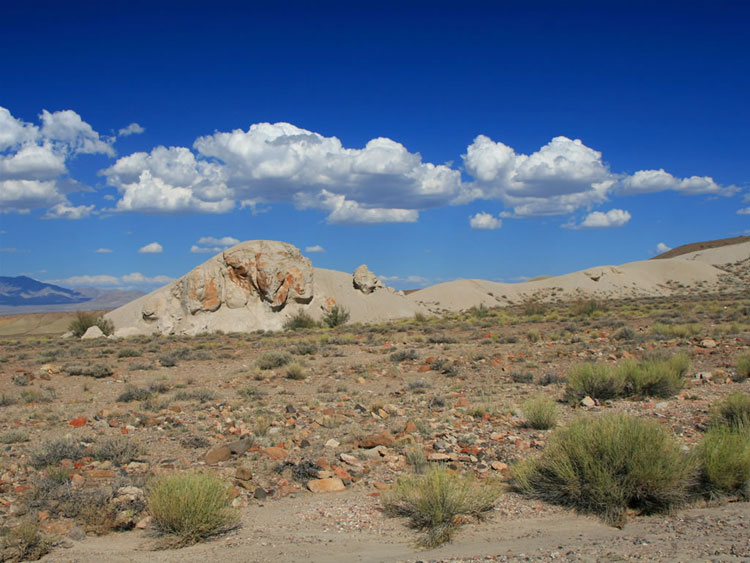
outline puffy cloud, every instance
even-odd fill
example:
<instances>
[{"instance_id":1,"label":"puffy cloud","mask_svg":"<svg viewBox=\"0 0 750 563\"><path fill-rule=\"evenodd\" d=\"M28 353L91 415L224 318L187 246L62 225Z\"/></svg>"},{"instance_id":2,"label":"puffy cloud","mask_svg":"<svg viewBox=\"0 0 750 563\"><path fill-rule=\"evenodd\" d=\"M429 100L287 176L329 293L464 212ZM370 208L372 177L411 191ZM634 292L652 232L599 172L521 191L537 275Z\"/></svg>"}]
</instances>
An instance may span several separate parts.
<instances>
[{"instance_id":1,"label":"puffy cloud","mask_svg":"<svg viewBox=\"0 0 750 563\"><path fill-rule=\"evenodd\" d=\"M239 244L240 241L236 238L227 236L219 238L208 236L210 237L202 237L198 240L197 245L192 245L190 251L192 253L217 253L222 251L229 247ZM198 245L214 245L207 247Z\"/></svg>"},{"instance_id":2,"label":"puffy cloud","mask_svg":"<svg viewBox=\"0 0 750 563\"><path fill-rule=\"evenodd\" d=\"M118 135L122 137L137 134L142 134L146 129L137 123L133 122L126 127L119 129Z\"/></svg>"},{"instance_id":3,"label":"puffy cloud","mask_svg":"<svg viewBox=\"0 0 750 563\"><path fill-rule=\"evenodd\" d=\"M748 208L742 208L737 211L737 214L742 215L750 215L750 207L746 207Z\"/></svg>"},{"instance_id":4,"label":"puffy cloud","mask_svg":"<svg viewBox=\"0 0 750 563\"><path fill-rule=\"evenodd\" d=\"M50 208L44 216L47 219L61 218L74 220L84 218L90 216L94 209L95 205L85 206L73 206L65 202L61 202Z\"/></svg>"},{"instance_id":5,"label":"puffy cloud","mask_svg":"<svg viewBox=\"0 0 750 563\"><path fill-rule=\"evenodd\" d=\"M478 230L492 230L499 229L502 225L502 220L486 212L479 212L469 218L470 228Z\"/></svg>"},{"instance_id":6,"label":"puffy cloud","mask_svg":"<svg viewBox=\"0 0 750 563\"><path fill-rule=\"evenodd\" d=\"M305 247L305 252L310 253L324 253L325 249L320 245L312 245L314 246L309 246Z\"/></svg>"},{"instance_id":7,"label":"puffy cloud","mask_svg":"<svg viewBox=\"0 0 750 563\"><path fill-rule=\"evenodd\" d=\"M418 217L418 210L445 205L462 194L460 172L447 166L423 162L419 154L410 152L401 144L386 138L371 139L363 149L345 148L338 138L325 136L284 123L258 123L243 131L221 132L198 138L193 145L195 153L184 147L158 147L149 153L137 153L122 158L103 172L108 182L123 194L115 209L119 211L224 213L234 208L236 202L252 207L265 203L292 203L301 208L314 208L328 211L328 223L415 222Z\"/></svg>"},{"instance_id":8,"label":"puffy cloud","mask_svg":"<svg viewBox=\"0 0 750 563\"><path fill-rule=\"evenodd\" d=\"M589 213L579 226L571 226L571 228L583 229L590 228L608 228L621 227L628 223L631 218L631 214L627 211L619 209L611 209L605 213L597 211Z\"/></svg>"},{"instance_id":9,"label":"puffy cloud","mask_svg":"<svg viewBox=\"0 0 750 563\"><path fill-rule=\"evenodd\" d=\"M73 110L67 110L51 113L45 109L40 116L41 127L16 119L6 108L0 107L0 212L28 212L33 209L49 207L46 218L81 218L89 215L94 208L83 206L73 207L67 199L67 194L88 188L68 177L67 160L77 154L103 154L114 156L111 139L103 138Z\"/></svg>"},{"instance_id":10,"label":"puffy cloud","mask_svg":"<svg viewBox=\"0 0 750 563\"><path fill-rule=\"evenodd\" d=\"M657 244L656 249L656 250L658 254L662 254L671 250L672 248L662 242L661 242Z\"/></svg>"},{"instance_id":11,"label":"puffy cloud","mask_svg":"<svg viewBox=\"0 0 750 563\"><path fill-rule=\"evenodd\" d=\"M160 253L163 251L163 247L157 242L153 242L140 248L138 252L141 253Z\"/></svg>"},{"instance_id":12,"label":"puffy cloud","mask_svg":"<svg viewBox=\"0 0 750 563\"><path fill-rule=\"evenodd\" d=\"M412 286L417 285L422 287L427 286L431 281L427 278L422 276L414 275L404 276L394 275L392 276L376 276L382 281L390 284L403 285L408 285Z\"/></svg>"},{"instance_id":13,"label":"puffy cloud","mask_svg":"<svg viewBox=\"0 0 750 563\"><path fill-rule=\"evenodd\" d=\"M122 196L115 206L115 211L137 211L149 213L223 213L234 209L234 202L228 189L222 178L222 169L218 164L197 160L189 149L182 147L168 147L158 146L149 153L138 152L119 159L115 164L100 173L107 177L108 184L115 186Z\"/></svg>"},{"instance_id":14,"label":"puffy cloud","mask_svg":"<svg viewBox=\"0 0 750 563\"><path fill-rule=\"evenodd\" d=\"M667 190L671 190L690 195L709 194L730 195L738 189L734 186L726 187L721 187L710 177L693 176L688 178L677 178L661 169L657 170L645 170L637 171L633 175L625 177L621 180L617 189L622 194L634 194L655 192Z\"/></svg>"},{"instance_id":15,"label":"puffy cloud","mask_svg":"<svg viewBox=\"0 0 750 563\"><path fill-rule=\"evenodd\" d=\"M240 241L233 237L227 236L219 238L208 236L210 237L202 237L198 240L197 244L222 246L228 247L233 246L240 243Z\"/></svg>"},{"instance_id":16,"label":"puffy cloud","mask_svg":"<svg viewBox=\"0 0 750 563\"><path fill-rule=\"evenodd\" d=\"M709 177L676 178L663 170L643 170L631 175L613 173L603 161L601 152L588 147L580 141L560 136L530 155L518 154L510 147L480 134L468 148L463 158L467 172L474 177L474 181L463 189L465 199L500 199L513 210L513 217L569 214L581 208L589 208L607 201L609 196L615 194L624 195L671 190L687 195L708 194L731 195L738 190L735 186L722 187ZM596 214L591 221L601 221Z\"/></svg>"},{"instance_id":17,"label":"puffy cloud","mask_svg":"<svg viewBox=\"0 0 750 563\"><path fill-rule=\"evenodd\" d=\"M112 249L106 248L99 248L93 252L98 253L112 253L113 251Z\"/></svg>"}]
</instances>

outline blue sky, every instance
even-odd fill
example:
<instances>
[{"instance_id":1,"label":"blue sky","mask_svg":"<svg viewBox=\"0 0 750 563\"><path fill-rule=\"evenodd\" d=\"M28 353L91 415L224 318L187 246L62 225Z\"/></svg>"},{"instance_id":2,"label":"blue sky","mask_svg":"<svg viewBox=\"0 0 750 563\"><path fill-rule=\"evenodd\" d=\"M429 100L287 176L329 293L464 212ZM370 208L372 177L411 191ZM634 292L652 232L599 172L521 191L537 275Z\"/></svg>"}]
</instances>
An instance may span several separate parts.
<instances>
[{"instance_id":1,"label":"blue sky","mask_svg":"<svg viewBox=\"0 0 750 563\"><path fill-rule=\"evenodd\" d=\"M69 285L151 288L183 274L235 240L276 239L298 245L316 266L351 271L362 262L397 287L412 287L463 277L510 281L647 258L665 247L750 232L750 173L748 155L750 40L747 33L748 9L741 2L492 2L279 3L275 6L217 2L197 4L129 1L92 7L91 2L21 2L3 7L0 32L0 275L25 275Z\"/></svg>"}]
</instances>

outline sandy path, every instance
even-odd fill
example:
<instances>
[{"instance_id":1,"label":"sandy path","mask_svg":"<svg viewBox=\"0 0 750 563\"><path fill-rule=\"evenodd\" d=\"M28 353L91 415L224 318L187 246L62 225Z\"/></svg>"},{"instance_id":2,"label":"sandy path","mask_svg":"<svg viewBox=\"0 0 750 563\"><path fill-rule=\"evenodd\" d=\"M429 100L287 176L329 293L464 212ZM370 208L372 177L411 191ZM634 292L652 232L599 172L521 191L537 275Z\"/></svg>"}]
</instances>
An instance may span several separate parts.
<instances>
[{"instance_id":1,"label":"sandy path","mask_svg":"<svg viewBox=\"0 0 750 563\"><path fill-rule=\"evenodd\" d=\"M562 512L541 517L520 520L494 515L484 522L465 526L459 530L453 542L434 550L420 551L413 544L415 535L400 519L384 518L377 509L377 501L353 492L325 496L302 496L250 506L243 510L243 527L221 539L179 550L150 552L151 539L142 532L123 533L76 542L68 549L59 548L43 560L50 562L141 562L230 561L263 562L304 561L311 563L357 562L362 563L395 562L495 560L502 561L612 561L635 560L658 561L750 561L750 503L729 503L718 506L680 511L672 517L659 516L634 519L622 530L606 526L595 519Z\"/></svg>"}]
</instances>

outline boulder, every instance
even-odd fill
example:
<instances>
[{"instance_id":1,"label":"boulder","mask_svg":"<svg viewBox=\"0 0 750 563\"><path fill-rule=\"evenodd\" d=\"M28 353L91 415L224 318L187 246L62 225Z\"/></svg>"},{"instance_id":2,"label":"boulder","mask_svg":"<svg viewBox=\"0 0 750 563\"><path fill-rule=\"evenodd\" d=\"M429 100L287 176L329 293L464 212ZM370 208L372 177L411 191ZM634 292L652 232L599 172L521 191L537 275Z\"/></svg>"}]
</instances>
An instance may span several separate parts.
<instances>
[{"instance_id":1,"label":"boulder","mask_svg":"<svg viewBox=\"0 0 750 563\"><path fill-rule=\"evenodd\" d=\"M386 286L369 269L366 265L362 264L353 272L353 286L364 294L369 294L380 288L384 288Z\"/></svg>"},{"instance_id":2,"label":"boulder","mask_svg":"<svg viewBox=\"0 0 750 563\"><path fill-rule=\"evenodd\" d=\"M81 336L81 340L86 340L99 338L103 338L106 336L99 327L94 325L87 329L85 333Z\"/></svg>"}]
</instances>

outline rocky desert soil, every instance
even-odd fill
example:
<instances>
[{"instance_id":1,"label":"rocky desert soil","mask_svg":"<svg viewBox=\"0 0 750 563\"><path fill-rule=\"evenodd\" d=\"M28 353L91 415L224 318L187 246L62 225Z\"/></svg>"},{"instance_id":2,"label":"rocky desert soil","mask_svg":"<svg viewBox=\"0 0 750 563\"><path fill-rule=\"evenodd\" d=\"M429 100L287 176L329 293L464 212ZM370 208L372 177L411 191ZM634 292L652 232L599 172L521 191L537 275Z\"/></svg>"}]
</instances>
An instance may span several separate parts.
<instances>
[{"instance_id":1,"label":"rocky desert soil","mask_svg":"<svg viewBox=\"0 0 750 563\"><path fill-rule=\"evenodd\" d=\"M405 520L384 515L380 499L399 477L410 473L418 449L430 460L484 480L509 481L509 465L544 448L550 432L525 428L519 407L530 396L545 395L559 401L560 425L583 413L624 412L659 421L689 449L705 432L711 405L734 391L750 392L750 381L734 382L736 358L750 351L750 299L746 294L696 295L679 298L550 304L532 303L501 309L477 308L461 313L376 324L265 333L216 333L192 337L142 336L124 339L75 340L53 336L0 338L0 518L4 534L22 522L35 521L53 544L44 561L188 561L212 559L234 561L625 561L750 561L750 505L730 498L692 505L671 515L632 516L622 530L604 525L598 519L520 496L509 487L485 520L461 525L451 543L422 552ZM242 526L210 541L178 550L158 550L143 496L149 477L194 468L206 469L233 484ZM615 364L624 359L684 351L691 359L685 388L671 399L622 399L585 406L563 402L566 372L577 363L593 361Z\"/></svg>"}]
</instances>

